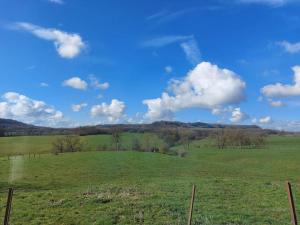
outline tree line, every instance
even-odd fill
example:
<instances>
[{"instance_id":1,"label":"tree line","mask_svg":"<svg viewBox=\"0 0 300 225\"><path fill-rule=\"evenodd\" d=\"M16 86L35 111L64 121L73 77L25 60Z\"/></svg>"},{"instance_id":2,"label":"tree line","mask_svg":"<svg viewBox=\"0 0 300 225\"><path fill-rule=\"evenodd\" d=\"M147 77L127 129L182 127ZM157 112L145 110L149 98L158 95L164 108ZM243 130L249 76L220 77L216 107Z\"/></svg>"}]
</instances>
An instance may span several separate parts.
<instances>
[{"instance_id":1,"label":"tree line","mask_svg":"<svg viewBox=\"0 0 300 225\"><path fill-rule=\"evenodd\" d=\"M226 129L221 129L216 132L215 137L215 141L218 148L219 149L224 149L228 147L247 148L260 148L264 146L265 144L265 140L266 134L262 132L256 132L244 130L243 129L225 128Z\"/></svg>"}]
</instances>

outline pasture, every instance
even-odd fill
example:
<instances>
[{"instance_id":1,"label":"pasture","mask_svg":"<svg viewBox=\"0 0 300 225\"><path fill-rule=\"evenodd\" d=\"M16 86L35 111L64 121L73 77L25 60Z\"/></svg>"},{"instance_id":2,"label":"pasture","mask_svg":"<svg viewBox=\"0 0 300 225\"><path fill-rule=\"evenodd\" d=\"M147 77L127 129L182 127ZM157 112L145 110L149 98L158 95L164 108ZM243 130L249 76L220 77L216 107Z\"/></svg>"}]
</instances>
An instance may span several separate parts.
<instances>
[{"instance_id":1,"label":"pasture","mask_svg":"<svg viewBox=\"0 0 300 225\"><path fill-rule=\"evenodd\" d=\"M288 225L290 220L288 204L285 188L285 181L290 180L293 186L298 214L300 207L300 181L299 177L300 167L300 137L277 136L269 137L266 146L262 149L231 149L219 150L212 146L209 139L193 142L186 157L182 158L176 156L153 153L126 151L119 152L109 151L102 152L89 150L95 150L97 145L104 142L109 143L110 139L109 135L99 135L82 137L88 144L87 151L54 155L50 153L52 137L28 137L0 138L0 206L5 203L7 187L13 186L16 190L14 197L12 216L12 225L36 224L45 225L98 224L186 224L191 188L194 182L197 187L193 224L218 225L240 225L244 224L265 225L269 224ZM34 158L19 156L8 159L7 155L30 153L46 153ZM124 145L129 146L133 134L126 133L124 137ZM4 208L0 207L0 216L4 215Z\"/></svg>"}]
</instances>

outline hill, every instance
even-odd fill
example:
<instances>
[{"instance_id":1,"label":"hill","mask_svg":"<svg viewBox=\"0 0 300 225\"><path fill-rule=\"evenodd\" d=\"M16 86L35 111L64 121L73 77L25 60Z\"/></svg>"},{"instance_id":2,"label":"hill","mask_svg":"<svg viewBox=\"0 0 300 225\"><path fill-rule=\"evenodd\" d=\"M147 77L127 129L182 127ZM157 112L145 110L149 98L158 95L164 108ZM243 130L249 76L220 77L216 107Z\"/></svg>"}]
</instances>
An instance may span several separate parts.
<instances>
[{"instance_id":1,"label":"hill","mask_svg":"<svg viewBox=\"0 0 300 225\"><path fill-rule=\"evenodd\" d=\"M72 128L56 128L37 126L24 123L15 120L7 119L0 119L0 127L4 132L6 136L38 135L66 134L78 134L82 135L99 134L110 134L112 129L117 127L121 129L125 132L154 132L160 129L176 129L176 128L200 130L203 131L209 131L213 129L225 128L229 127L233 127L241 129L260 130L262 129L255 125L236 125L216 124L204 123L202 122L188 123L173 121L159 121L148 124L109 124L90 126L84 126Z\"/></svg>"}]
</instances>

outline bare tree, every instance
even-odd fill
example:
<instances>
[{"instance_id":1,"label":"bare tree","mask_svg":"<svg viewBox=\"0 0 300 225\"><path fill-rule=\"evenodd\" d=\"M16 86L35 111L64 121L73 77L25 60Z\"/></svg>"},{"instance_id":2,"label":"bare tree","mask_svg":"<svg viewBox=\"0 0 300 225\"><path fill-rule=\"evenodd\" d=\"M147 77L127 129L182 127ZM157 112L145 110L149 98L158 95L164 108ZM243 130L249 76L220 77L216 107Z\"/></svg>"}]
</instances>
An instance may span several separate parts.
<instances>
[{"instance_id":1,"label":"bare tree","mask_svg":"<svg viewBox=\"0 0 300 225\"><path fill-rule=\"evenodd\" d=\"M264 138L264 134L255 132L253 131L246 131L242 129L237 129L229 128L227 129L222 129L217 132L216 137L216 142L217 146L219 149L223 149L229 146L233 147L246 148L260 147L264 145L265 143Z\"/></svg>"},{"instance_id":2,"label":"bare tree","mask_svg":"<svg viewBox=\"0 0 300 225\"><path fill-rule=\"evenodd\" d=\"M115 151L119 151L121 146L122 130L120 128L116 127L117 128L113 128L112 131L112 136L111 134L112 139L112 143L115 147Z\"/></svg>"},{"instance_id":3,"label":"bare tree","mask_svg":"<svg viewBox=\"0 0 300 225\"><path fill-rule=\"evenodd\" d=\"M192 138L192 131L191 131L187 129L183 129L185 130L181 130L180 133L180 140L181 144L183 144L185 150L188 151L189 149Z\"/></svg>"},{"instance_id":4,"label":"bare tree","mask_svg":"<svg viewBox=\"0 0 300 225\"><path fill-rule=\"evenodd\" d=\"M77 152L82 150L83 146L83 144L79 136L73 135L66 135L68 136L58 137L52 144L52 150L54 154L57 154L65 152Z\"/></svg>"},{"instance_id":5,"label":"bare tree","mask_svg":"<svg viewBox=\"0 0 300 225\"><path fill-rule=\"evenodd\" d=\"M138 138L136 137L132 139L132 150L135 151L142 151L142 147L140 142Z\"/></svg>"}]
</instances>

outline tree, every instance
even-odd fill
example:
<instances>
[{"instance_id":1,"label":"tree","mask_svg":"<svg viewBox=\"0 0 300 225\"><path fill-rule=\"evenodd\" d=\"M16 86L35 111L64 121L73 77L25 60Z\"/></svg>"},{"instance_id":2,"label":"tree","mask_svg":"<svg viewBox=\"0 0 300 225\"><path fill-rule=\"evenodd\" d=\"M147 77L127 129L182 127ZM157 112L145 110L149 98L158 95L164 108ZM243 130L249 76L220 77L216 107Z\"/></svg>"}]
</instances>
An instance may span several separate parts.
<instances>
[{"instance_id":1,"label":"tree","mask_svg":"<svg viewBox=\"0 0 300 225\"><path fill-rule=\"evenodd\" d=\"M184 129L185 130L181 130L180 133L180 141L182 145L183 145L185 150L188 151L189 149L192 138L192 132L190 130Z\"/></svg>"},{"instance_id":2,"label":"tree","mask_svg":"<svg viewBox=\"0 0 300 225\"><path fill-rule=\"evenodd\" d=\"M62 137L60 137L56 139L52 144L52 152L56 155L60 153L63 153L65 149L64 138Z\"/></svg>"},{"instance_id":3,"label":"tree","mask_svg":"<svg viewBox=\"0 0 300 225\"><path fill-rule=\"evenodd\" d=\"M229 128L227 129L222 129L217 132L216 137L216 142L217 146L219 149L223 149L229 146L234 147L244 148L247 147L247 148L260 147L264 145L265 143L264 139L265 135L263 133L259 132L252 131L248 131L241 129Z\"/></svg>"},{"instance_id":4,"label":"tree","mask_svg":"<svg viewBox=\"0 0 300 225\"><path fill-rule=\"evenodd\" d=\"M140 142L138 138L136 137L132 139L132 150L135 151L142 151L142 147Z\"/></svg>"},{"instance_id":5,"label":"tree","mask_svg":"<svg viewBox=\"0 0 300 225\"><path fill-rule=\"evenodd\" d=\"M55 155L56 154L67 152L77 152L82 150L83 148L83 144L79 136L75 135L66 135L68 136L58 137L52 144L52 151Z\"/></svg>"},{"instance_id":6,"label":"tree","mask_svg":"<svg viewBox=\"0 0 300 225\"><path fill-rule=\"evenodd\" d=\"M218 148L220 149L224 149L226 145L226 137L224 129L223 128L219 130L218 130L216 134L216 143Z\"/></svg>"},{"instance_id":7,"label":"tree","mask_svg":"<svg viewBox=\"0 0 300 225\"><path fill-rule=\"evenodd\" d=\"M0 137L4 137L5 135L5 130L4 129L0 127Z\"/></svg>"},{"instance_id":8,"label":"tree","mask_svg":"<svg viewBox=\"0 0 300 225\"><path fill-rule=\"evenodd\" d=\"M83 145L81 141L79 136L77 135L66 135L64 139L66 151L69 152L74 152L81 151L82 149L82 145Z\"/></svg>"},{"instance_id":9,"label":"tree","mask_svg":"<svg viewBox=\"0 0 300 225\"><path fill-rule=\"evenodd\" d=\"M122 130L119 128L117 127L112 129L112 133L111 137L112 139L112 143L115 147L115 151L119 151L120 150L121 142L122 134Z\"/></svg>"}]
</instances>

